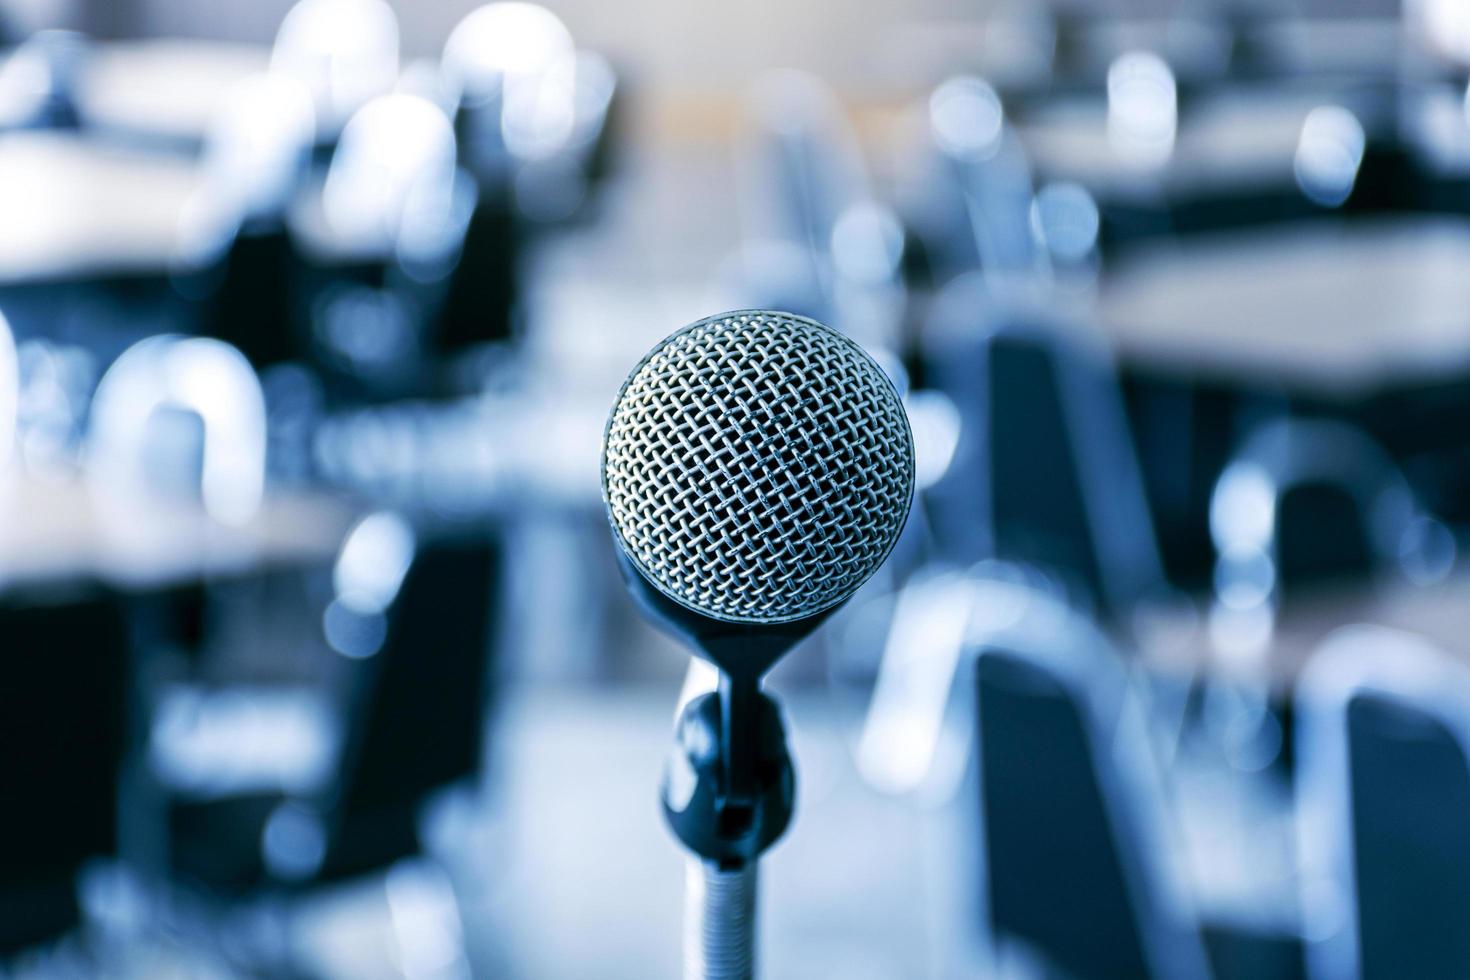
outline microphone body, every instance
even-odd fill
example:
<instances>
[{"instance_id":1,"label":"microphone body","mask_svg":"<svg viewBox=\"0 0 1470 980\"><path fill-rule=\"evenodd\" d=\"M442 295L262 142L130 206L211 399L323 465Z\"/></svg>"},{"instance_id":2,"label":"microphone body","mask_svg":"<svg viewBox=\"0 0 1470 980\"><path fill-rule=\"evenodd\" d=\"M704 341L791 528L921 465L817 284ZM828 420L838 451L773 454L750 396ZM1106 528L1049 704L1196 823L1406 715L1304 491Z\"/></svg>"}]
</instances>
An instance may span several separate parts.
<instances>
[{"instance_id":1,"label":"microphone body","mask_svg":"<svg viewBox=\"0 0 1470 980\"><path fill-rule=\"evenodd\" d=\"M676 332L652 349L620 389L605 432L602 463L603 493L624 579L643 609L720 670L719 689L684 706L661 789L665 819L694 857L688 873L684 968L690 978L750 977L755 967L757 859L790 825L796 780L778 706L760 689L761 679L781 656L822 624L885 561L907 518L913 487L913 442L898 393L877 364L850 339L814 321L785 313L747 310L706 318Z\"/></svg>"}]
</instances>

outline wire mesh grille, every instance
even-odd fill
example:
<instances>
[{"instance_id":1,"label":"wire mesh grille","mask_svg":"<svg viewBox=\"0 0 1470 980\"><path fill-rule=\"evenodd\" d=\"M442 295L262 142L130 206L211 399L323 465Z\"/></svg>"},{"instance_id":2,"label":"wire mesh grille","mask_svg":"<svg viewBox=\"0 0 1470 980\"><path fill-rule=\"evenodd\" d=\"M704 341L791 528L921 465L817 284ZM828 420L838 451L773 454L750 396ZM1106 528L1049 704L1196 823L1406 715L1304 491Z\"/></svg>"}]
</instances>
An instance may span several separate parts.
<instances>
[{"instance_id":1,"label":"wire mesh grille","mask_svg":"<svg viewBox=\"0 0 1470 980\"><path fill-rule=\"evenodd\" d=\"M745 311L705 319L680 330L658 345L631 374L614 405L603 443L603 490L612 523L630 558L658 590L695 611L724 620L754 623L782 622L813 615L848 597L882 564L902 528L909 509L913 479L913 445L907 418L896 392L877 364L846 336L813 321L780 313Z\"/></svg>"}]
</instances>

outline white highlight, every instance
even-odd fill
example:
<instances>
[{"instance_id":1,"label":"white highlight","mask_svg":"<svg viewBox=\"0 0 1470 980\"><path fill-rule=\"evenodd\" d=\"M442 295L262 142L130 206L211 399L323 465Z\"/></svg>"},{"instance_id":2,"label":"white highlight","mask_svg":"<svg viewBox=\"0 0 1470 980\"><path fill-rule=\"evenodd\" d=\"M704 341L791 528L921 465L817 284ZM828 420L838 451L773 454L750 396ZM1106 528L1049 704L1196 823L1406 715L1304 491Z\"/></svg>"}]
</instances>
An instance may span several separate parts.
<instances>
[{"instance_id":1,"label":"white highlight","mask_svg":"<svg viewBox=\"0 0 1470 980\"><path fill-rule=\"evenodd\" d=\"M978 78L963 76L948 80L935 89L929 100L930 127L940 149L958 159L973 162L982 161L993 157L1000 147L1004 123L1004 111L998 95L989 84Z\"/></svg>"},{"instance_id":2,"label":"white highlight","mask_svg":"<svg viewBox=\"0 0 1470 980\"><path fill-rule=\"evenodd\" d=\"M395 598L412 563L416 548L416 537L406 521L395 513L381 512L365 517L349 534L341 550L333 572L334 589L339 600L356 612L366 614L383 612Z\"/></svg>"},{"instance_id":3,"label":"white highlight","mask_svg":"<svg viewBox=\"0 0 1470 980\"><path fill-rule=\"evenodd\" d=\"M1135 51L1121 55L1109 67L1107 78L1107 129L1110 142L1120 157L1143 166L1153 167L1165 164L1173 153L1178 126L1177 89L1173 72L1163 59L1149 52Z\"/></svg>"},{"instance_id":4,"label":"white highlight","mask_svg":"<svg viewBox=\"0 0 1470 980\"><path fill-rule=\"evenodd\" d=\"M385 0L301 0L286 14L277 33L270 68L301 80L313 94L319 121L325 129L334 131L368 100L392 90L399 70L399 31L396 15Z\"/></svg>"},{"instance_id":5,"label":"white highlight","mask_svg":"<svg viewBox=\"0 0 1470 980\"><path fill-rule=\"evenodd\" d=\"M1366 140L1364 128L1354 114L1342 107L1330 105L1314 108L1306 117L1294 160L1294 172L1298 185L1306 196L1317 204L1332 207L1342 204L1352 192L1364 157Z\"/></svg>"},{"instance_id":6,"label":"white highlight","mask_svg":"<svg viewBox=\"0 0 1470 980\"><path fill-rule=\"evenodd\" d=\"M206 512L222 525L244 525L257 514L264 492L266 447L266 409L258 380L248 361L231 346L218 340L163 335L143 340L124 352L101 379L92 407L88 443L89 474L99 496L123 501L144 499L149 495L143 450L150 420L159 409L172 406L196 413L203 422L204 440L201 494Z\"/></svg>"},{"instance_id":7,"label":"white highlight","mask_svg":"<svg viewBox=\"0 0 1470 980\"><path fill-rule=\"evenodd\" d=\"M373 100L356 113L344 128L327 177L322 199L326 217L334 232L353 242L387 248L396 244L407 219L420 219L426 208L426 198L437 200L447 218L450 211L455 180L456 143L451 123L439 107L423 97L393 93Z\"/></svg>"},{"instance_id":8,"label":"white highlight","mask_svg":"<svg viewBox=\"0 0 1470 980\"><path fill-rule=\"evenodd\" d=\"M530 2L491 3L469 14L453 30L444 49L445 70L458 85L466 102L473 104L499 98L503 143L517 157L532 159L548 156L568 142L575 125L577 58L572 37L562 21L545 8Z\"/></svg>"}]
</instances>

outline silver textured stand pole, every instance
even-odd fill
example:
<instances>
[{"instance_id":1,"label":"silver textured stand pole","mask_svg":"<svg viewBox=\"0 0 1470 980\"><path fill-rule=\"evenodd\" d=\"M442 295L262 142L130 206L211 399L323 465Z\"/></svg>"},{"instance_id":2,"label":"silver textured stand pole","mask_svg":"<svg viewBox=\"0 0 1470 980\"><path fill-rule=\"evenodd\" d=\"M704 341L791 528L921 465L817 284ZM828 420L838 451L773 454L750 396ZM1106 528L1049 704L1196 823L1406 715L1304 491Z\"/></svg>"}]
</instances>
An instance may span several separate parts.
<instances>
[{"instance_id":1,"label":"silver textured stand pole","mask_svg":"<svg viewBox=\"0 0 1470 980\"><path fill-rule=\"evenodd\" d=\"M777 705L757 689L752 699L731 699L731 704L745 706L745 728L736 737L748 743L746 753L734 755L743 769L740 780L728 778L722 721L725 715L719 694L707 694L689 703L679 717L674 746L667 759L661 794L665 821L687 851L683 963L685 980L748 980L755 976L758 938L758 869L760 857L788 827L794 807L795 775Z\"/></svg>"},{"instance_id":2,"label":"silver textured stand pole","mask_svg":"<svg viewBox=\"0 0 1470 980\"><path fill-rule=\"evenodd\" d=\"M701 858L689 858L686 867L686 900L684 930L684 980L751 980L755 974L758 863L751 860L738 869L727 870Z\"/></svg>"}]
</instances>

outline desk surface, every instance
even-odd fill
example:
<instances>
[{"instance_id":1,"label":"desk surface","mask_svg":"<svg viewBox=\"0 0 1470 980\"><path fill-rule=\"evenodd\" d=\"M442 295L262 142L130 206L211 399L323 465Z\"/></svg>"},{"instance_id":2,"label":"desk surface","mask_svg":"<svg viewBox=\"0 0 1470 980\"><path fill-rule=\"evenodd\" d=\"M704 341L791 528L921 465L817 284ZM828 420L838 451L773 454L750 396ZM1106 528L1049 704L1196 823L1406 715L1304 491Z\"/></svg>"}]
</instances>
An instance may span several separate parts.
<instances>
[{"instance_id":1,"label":"desk surface","mask_svg":"<svg viewBox=\"0 0 1470 980\"><path fill-rule=\"evenodd\" d=\"M1228 189L1243 194L1264 186L1291 185L1295 155L1304 120L1312 108L1333 101L1323 94L1284 92L1265 97L1249 93L1227 94L1210 99L1184 113L1169 160L1158 167L1132 160L1115 146L1108 131L1106 101L1100 96L1058 100L1019 124L1020 136L1042 179L1078 181L1103 198L1152 194L1181 195Z\"/></svg>"},{"instance_id":2,"label":"desk surface","mask_svg":"<svg viewBox=\"0 0 1470 980\"><path fill-rule=\"evenodd\" d=\"M1279 383L1332 395L1348 395L1386 384L1441 380L1465 372L1470 359L1470 220L1446 217L1373 220L1349 225L1329 221L1265 230L1234 232L1152 247L1121 262L1105 276L1099 303L1099 319L1124 360L1205 376L1242 377L1259 384Z\"/></svg>"},{"instance_id":3,"label":"desk surface","mask_svg":"<svg viewBox=\"0 0 1470 980\"><path fill-rule=\"evenodd\" d=\"M1263 648L1252 645L1235 651L1202 623L1198 629L1178 633L1175 642L1142 645L1144 660L1162 672L1175 674L1205 671L1224 677L1267 678L1274 689L1284 694L1291 691L1305 666L1332 632L1353 625L1372 624L1415 633L1470 666L1470 573L1461 571L1437 584L1417 587L1401 580L1327 587L1297 596L1282 608Z\"/></svg>"},{"instance_id":4,"label":"desk surface","mask_svg":"<svg viewBox=\"0 0 1470 980\"><path fill-rule=\"evenodd\" d=\"M59 132L0 133L0 213L7 217L0 225L0 284L8 285L128 276L165 275L174 265L191 203L204 178L200 164L190 158L122 142ZM292 215L292 233L310 260L327 266L357 261L388 261L380 247L359 248L333 231L320 210L321 182L318 178L303 189Z\"/></svg>"},{"instance_id":5,"label":"desk surface","mask_svg":"<svg viewBox=\"0 0 1470 980\"><path fill-rule=\"evenodd\" d=\"M77 97L79 113L85 126L143 139L189 146L200 144L229 91L237 82L268 67L271 52L268 46L195 39L165 39L96 43L90 50L86 69L81 77Z\"/></svg>"},{"instance_id":6,"label":"desk surface","mask_svg":"<svg viewBox=\"0 0 1470 980\"><path fill-rule=\"evenodd\" d=\"M356 515L354 510L337 498L301 493L268 495L257 517L242 528L225 528L213 523L197 508L184 504L117 511L115 495L96 494L80 479L47 479L11 474L0 491L0 535L0 585L94 577L123 588L145 588L213 575L226 575L262 565L315 559L328 560L335 554Z\"/></svg>"},{"instance_id":7,"label":"desk surface","mask_svg":"<svg viewBox=\"0 0 1470 980\"><path fill-rule=\"evenodd\" d=\"M165 272L172 258L183 212L197 184L197 166L190 160L137 150L63 133L13 133L0 135L0 213L6 217L0 228L0 283L71 279L91 274L121 275Z\"/></svg>"}]
</instances>

